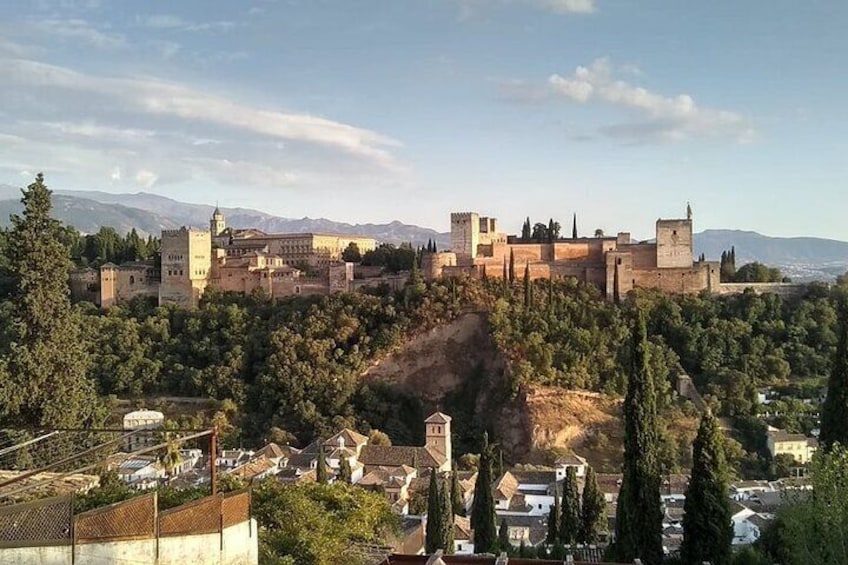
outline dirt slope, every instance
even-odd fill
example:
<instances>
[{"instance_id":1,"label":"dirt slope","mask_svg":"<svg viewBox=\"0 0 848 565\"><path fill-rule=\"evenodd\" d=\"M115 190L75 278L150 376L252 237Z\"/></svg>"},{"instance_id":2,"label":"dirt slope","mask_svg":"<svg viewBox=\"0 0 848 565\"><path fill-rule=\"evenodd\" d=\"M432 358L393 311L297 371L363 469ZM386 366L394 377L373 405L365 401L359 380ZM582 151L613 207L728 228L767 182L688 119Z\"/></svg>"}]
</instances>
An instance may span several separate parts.
<instances>
[{"instance_id":1,"label":"dirt slope","mask_svg":"<svg viewBox=\"0 0 848 565\"><path fill-rule=\"evenodd\" d=\"M585 391L573 391L541 386L524 387L515 394L510 391L504 363L491 338L486 313L468 313L451 323L412 338L399 350L376 363L363 374L363 378L392 384L420 398L426 410L442 410L454 415L454 435L467 433L472 424L493 431L506 456L514 462L547 463L559 451L572 449L585 456L593 466L606 472L616 472L620 466L623 450L622 399ZM697 422L677 417L670 429L674 435L692 436ZM457 406L463 406L462 414L456 414ZM685 445L689 440L680 437L680 443Z\"/></svg>"}]
</instances>

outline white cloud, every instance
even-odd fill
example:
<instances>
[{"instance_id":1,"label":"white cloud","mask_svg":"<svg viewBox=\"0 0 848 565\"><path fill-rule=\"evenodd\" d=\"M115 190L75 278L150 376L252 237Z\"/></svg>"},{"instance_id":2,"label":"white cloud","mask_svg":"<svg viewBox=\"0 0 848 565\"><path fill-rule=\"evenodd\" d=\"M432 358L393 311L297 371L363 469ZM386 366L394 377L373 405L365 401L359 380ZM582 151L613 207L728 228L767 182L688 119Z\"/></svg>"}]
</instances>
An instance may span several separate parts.
<instances>
[{"instance_id":1,"label":"white cloud","mask_svg":"<svg viewBox=\"0 0 848 565\"><path fill-rule=\"evenodd\" d=\"M178 16L167 14L159 14L146 17L141 20L144 25L151 28L165 30L196 31L227 31L236 26L235 22L229 21L193 22L187 21Z\"/></svg>"},{"instance_id":2,"label":"white cloud","mask_svg":"<svg viewBox=\"0 0 848 565\"><path fill-rule=\"evenodd\" d=\"M148 189L154 186L159 178L159 175L152 171L142 169L136 172L135 179L137 184L144 188Z\"/></svg>"},{"instance_id":3,"label":"white cloud","mask_svg":"<svg viewBox=\"0 0 848 565\"><path fill-rule=\"evenodd\" d=\"M95 76L40 62L20 59L0 59L0 82L10 86L26 86L65 90L103 98L106 104L137 115L177 118L189 125L201 123L264 136L316 145L344 152L353 156L371 161L385 169L397 170L397 162L386 148L401 145L396 140L373 131L307 114L288 113L277 110L260 108L238 103L226 97L199 91L185 85L148 78L119 78Z\"/></svg>"},{"instance_id":4,"label":"white cloud","mask_svg":"<svg viewBox=\"0 0 848 565\"><path fill-rule=\"evenodd\" d=\"M33 27L40 32L50 36L84 43L99 49L116 49L125 47L127 43L125 38L122 34L100 31L84 19L44 19L33 22Z\"/></svg>"},{"instance_id":5,"label":"white cloud","mask_svg":"<svg viewBox=\"0 0 848 565\"><path fill-rule=\"evenodd\" d=\"M202 175L212 175L218 180L230 185L245 185L263 188L277 188L289 186L299 180L297 175L277 167L240 160L199 158L186 159L186 162L197 168L197 174Z\"/></svg>"},{"instance_id":6,"label":"white cloud","mask_svg":"<svg viewBox=\"0 0 848 565\"><path fill-rule=\"evenodd\" d=\"M699 137L729 137L741 142L750 142L756 135L748 119L735 112L698 106L690 94L665 96L616 78L614 70L607 58L596 59L590 66L580 66L572 73L565 76L554 74L549 77L547 84L552 96L583 104L596 102L632 110L642 117L635 123L618 124L601 128L600 133L633 141L678 141Z\"/></svg>"},{"instance_id":7,"label":"white cloud","mask_svg":"<svg viewBox=\"0 0 848 565\"><path fill-rule=\"evenodd\" d=\"M596 11L595 0L525 0L541 8L556 14L590 14Z\"/></svg>"}]
</instances>

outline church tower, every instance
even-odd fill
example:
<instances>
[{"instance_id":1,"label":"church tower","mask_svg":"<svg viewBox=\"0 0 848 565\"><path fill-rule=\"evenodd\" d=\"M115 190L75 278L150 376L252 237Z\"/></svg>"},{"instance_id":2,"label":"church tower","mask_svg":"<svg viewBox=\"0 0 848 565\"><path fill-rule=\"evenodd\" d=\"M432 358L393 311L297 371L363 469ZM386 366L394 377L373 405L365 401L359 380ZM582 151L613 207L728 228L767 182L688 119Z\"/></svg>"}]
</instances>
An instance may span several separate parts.
<instances>
[{"instance_id":1,"label":"church tower","mask_svg":"<svg viewBox=\"0 0 848 565\"><path fill-rule=\"evenodd\" d=\"M211 218L210 223L210 230L213 237L215 237L221 234L225 231L226 227L224 216L216 205L216 207Z\"/></svg>"},{"instance_id":2,"label":"church tower","mask_svg":"<svg viewBox=\"0 0 848 565\"><path fill-rule=\"evenodd\" d=\"M450 427L451 417L441 412L437 412L429 416L425 421L425 428L426 446L431 448L445 456L448 465L450 466L452 459L451 432Z\"/></svg>"}]
</instances>

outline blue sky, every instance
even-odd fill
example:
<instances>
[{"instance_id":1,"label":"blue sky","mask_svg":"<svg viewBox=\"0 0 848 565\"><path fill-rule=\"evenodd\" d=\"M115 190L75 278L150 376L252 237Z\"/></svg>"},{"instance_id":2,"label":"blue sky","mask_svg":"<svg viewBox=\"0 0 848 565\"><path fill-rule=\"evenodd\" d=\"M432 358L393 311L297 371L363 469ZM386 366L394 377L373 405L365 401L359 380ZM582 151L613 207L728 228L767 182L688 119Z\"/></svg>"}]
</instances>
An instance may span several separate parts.
<instances>
[{"instance_id":1,"label":"blue sky","mask_svg":"<svg viewBox=\"0 0 848 565\"><path fill-rule=\"evenodd\" d=\"M0 2L0 183L25 184L41 169L53 188L156 193L187 201L256 208L287 217L318 216L353 222L400 220L447 230L450 210L474 210L500 218L505 229L517 232L524 217L545 221L552 216L566 225L574 211L583 230L628 231L647 238L657 217L680 217L691 200L697 228L748 228L772 235L811 235L848 240L848 111L845 106L848 2L815 1L519 0L414 0L109 2L105 0L38 0L31 2Z\"/></svg>"}]
</instances>

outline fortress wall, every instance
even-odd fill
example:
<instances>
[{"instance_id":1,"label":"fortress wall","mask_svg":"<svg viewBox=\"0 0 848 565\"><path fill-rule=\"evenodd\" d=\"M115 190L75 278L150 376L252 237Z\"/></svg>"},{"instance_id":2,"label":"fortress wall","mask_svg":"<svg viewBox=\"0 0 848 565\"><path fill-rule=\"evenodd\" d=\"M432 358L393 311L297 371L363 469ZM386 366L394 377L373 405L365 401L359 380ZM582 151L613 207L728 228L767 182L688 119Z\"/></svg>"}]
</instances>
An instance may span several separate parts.
<instances>
[{"instance_id":1,"label":"fortress wall","mask_svg":"<svg viewBox=\"0 0 848 565\"><path fill-rule=\"evenodd\" d=\"M450 252L439 252L437 253L425 253L422 257L422 264L421 271L425 279L431 280L441 277L445 267L457 266L457 254ZM373 276L378 276L382 273L380 271ZM359 271L359 267L357 267L357 275Z\"/></svg>"},{"instance_id":2,"label":"fortress wall","mask_svg":"<svg viewBox=\"0 0 848 565\"><path fill-rule=\"evenodd\" d=\"M798 283L721 283L713 287L715 293L722 295L742 293L749 290L757 294L773 293L785 297L802 296L806 291L806 285Z\"/></svg>"},{"instance_id":3,"label":"fortress wall","mask_svg":"<svg viewBox=\"0 0 848 565\"><path fill-rule=\"evenodd\" d=\"M628 252L631 256L633 269L644 270L657 268L657 248L655 244L649 244L643 243L639 244L629 245L620 247L619 250Z\"/></svg>"},{"instance_id":4,"label":"fortress wall","mask_svg":"<svg viewBox=\"0 0 848 565\"><path fill-rule=\"evenodd\" d=\"M120 267L116 270L115 301L118 303L124 303L140 296L154 297L158 296L160 281L155 278L153 268L141 267Z\"/></svg>"},{"instance_id":5,"label":"fortress wall","mask_svg":"<svg viewBox=\"0 0 848 565\"><path fill-rule=\"evenodd\" d=\"M698 267L689 269L679 268L668 268L660 270L633 270L631 276L631 283L636 287L660 289L665 292L677 294L697 293L704 289L708 288L708 269Z\"/></svg>"}]
</instances>

